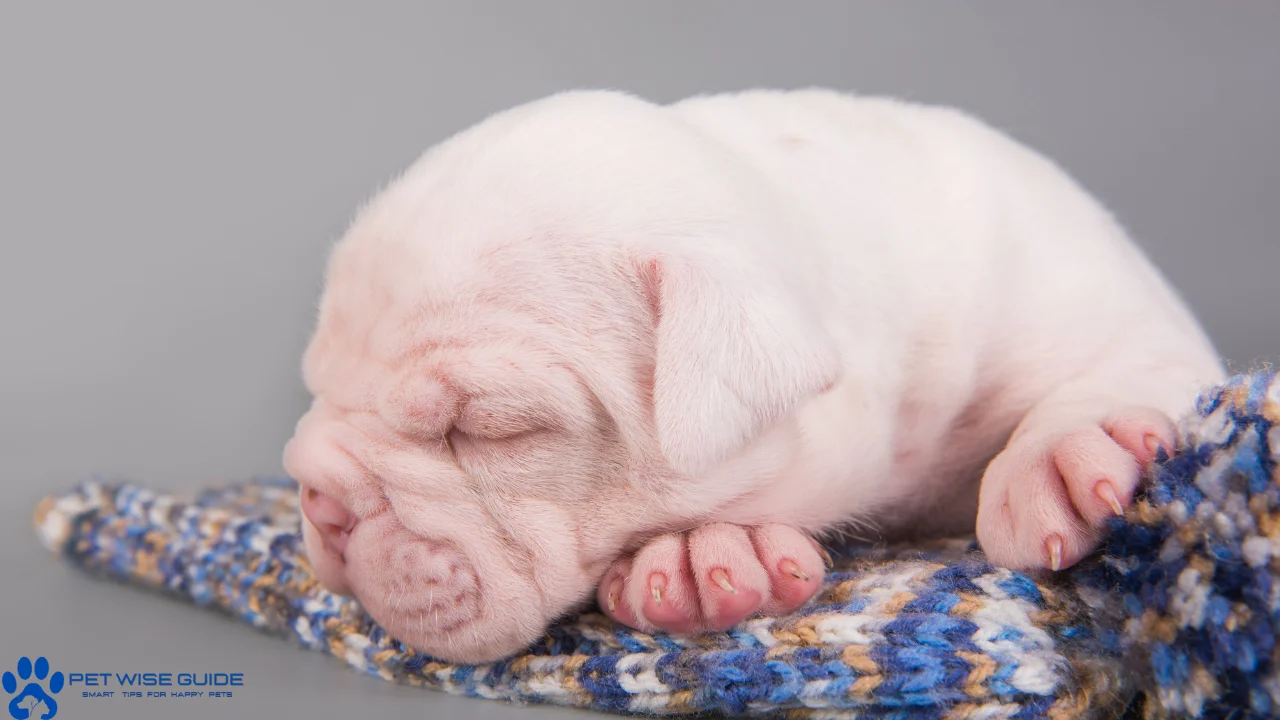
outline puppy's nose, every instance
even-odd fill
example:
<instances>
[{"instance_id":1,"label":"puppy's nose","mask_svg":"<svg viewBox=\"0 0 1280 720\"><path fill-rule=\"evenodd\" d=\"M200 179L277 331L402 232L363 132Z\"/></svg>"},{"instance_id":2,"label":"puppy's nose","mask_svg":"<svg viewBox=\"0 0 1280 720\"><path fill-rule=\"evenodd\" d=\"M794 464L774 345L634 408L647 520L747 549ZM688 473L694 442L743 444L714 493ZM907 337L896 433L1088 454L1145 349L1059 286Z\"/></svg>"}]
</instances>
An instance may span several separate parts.
<instances>
[{"instance_id":1,"label":"puppy's nose","mask_svg":"<svg viewBox=\"0 0 1280 720\"><path fill-rule=\"evenodd\" d=\"M344 552L351 531L358 519L337 499L311 488L304 488L301 494L301 508L304 515L319 532L324 542L340 555Z\"/></svg>"}]
</instances>

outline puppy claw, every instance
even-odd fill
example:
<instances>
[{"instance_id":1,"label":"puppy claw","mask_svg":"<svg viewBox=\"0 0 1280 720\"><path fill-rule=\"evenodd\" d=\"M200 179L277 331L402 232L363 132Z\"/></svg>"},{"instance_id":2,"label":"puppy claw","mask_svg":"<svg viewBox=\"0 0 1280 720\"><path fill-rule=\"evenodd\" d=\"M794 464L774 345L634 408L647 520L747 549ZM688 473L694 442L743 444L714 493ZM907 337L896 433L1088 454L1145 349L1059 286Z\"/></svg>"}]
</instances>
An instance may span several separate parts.
<instances>
[{"instance_id":1,"label":"puppy claw","mask_svg":"<svg viewBox=\"0 0 1280 720\"><path fill-rule=\"evenodd\" d=\"M735 595L739 593L730 582L726 571L722 569L715 569L710 574L710 578L720 587L727 592Z\"/></svg>"},{"instance_id":2,"label":"puppy claw","mask_svg":"<svg viewBox=\"0 0 1280 720\"><path fill-rule=\"evenodd\" d=\"M808 574L799 568L794 561L788 559L779 564L779 570L790 575L795 578L806 582L810 579Z\"/></svg>"},{"instance_id":3,"label":"puppy claw","mask_svg":"<svg viewBox=\"0 0 1280 720\"><path fill-rule=\"evenodd\" d=\"M1046 541L1046 545L1050 562L1050 566L1053 571L1059 571L1062 567L1063 543L1063 539L1059 536L1055 534L1050 536Z\"/></svg>"},{"instance_id":4,"label":"puppy claw","mask_svg":"<svg viewBox=\"0 0 1280 720\"><path fill-rule=\"evenodd\" d=\"M828 551L819 545L819 553L822 558L824 563L824 567L828 570L835 569L834 560Z\"/></svg>"},{"instance_id":5,"label":"puppy claw","mask_svg":"<svg viewBox=\"0 0 1280 720\"><path fill-rule=\"evenodd\" d=\"M1042 568L1060 571L1090 556L1104 542L1108 524L1126 511L1141 486L1148 465L1156 455L1164 457L1176 443L1176 426L1165 412L1143 405L1096 409L1099 420L1049 420L1042 426L1022 430L990 463L982 477L975 533L991 563L1016 570ZM1081 409L1073 405L1072 414Z\"/></svg>"},{"instance_id":6,"label":"puppy claw","mask_svg":"<svg viewBox=\"0 0 1280 720\"><path fill-rule=\"evenodd\" d=\"M610 585L609 591L607 595L607 603L610 614L616 614L618 597L620 595L621 587L621 582L615 579Z\"/></svg>"},{"instance_id":7,"label":"puppy claw","mask_svg":"<svg viewBox=\"0 0 1280 720\"><path fill-rule=\"evenodd\" d=\"M1109 481L1101 481L1095 487L1095 494L1106 503L1116 516L1122 516L1124 513L1124 508L1120 502L1114 486Z\"/></svg>"},{"instance_id":8,"label":"puppy claw","mask_svg":"<svg viewBox=\"0 0 1280 720\"><path fill-rule=\"evenodd\" d=\"M1152 453L1153 457L1157 455L1162 446L1162 443L1159 437L1153 434L1148 434L1144 439L1144 444L1148 450Z\"/></svg>"},{"instance_id":9,"label":"puppy claw","mask_svg":"<svg viewBox=\"0 0 1280 720\"><path fill-rule=\"evenodd\" d=\"M678 635L725 631L757 613L773 615L789 613L809 601L822 587L823 570L817 543L803 532L783 525L742 526L725 523L711 523L691 530L652 538L632 556L617 559L596 591L600 607L616 604L616 612L606 611L616 622L648 632L660 630Z\"/></svg>"}]
</instances>

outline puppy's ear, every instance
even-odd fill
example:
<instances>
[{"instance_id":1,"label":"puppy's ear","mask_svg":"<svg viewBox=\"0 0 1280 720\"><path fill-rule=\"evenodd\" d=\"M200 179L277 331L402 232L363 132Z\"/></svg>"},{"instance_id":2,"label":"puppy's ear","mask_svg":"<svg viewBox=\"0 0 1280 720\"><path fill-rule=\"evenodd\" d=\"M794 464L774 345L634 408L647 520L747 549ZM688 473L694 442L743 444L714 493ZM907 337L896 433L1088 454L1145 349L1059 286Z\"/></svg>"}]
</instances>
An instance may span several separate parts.
<instances>
[{"instance_id":1,"label":"puppy's ear","mask_svg":"<svg viewBox=\"0 0 1280 720\"><path fill-rule=\"evenodd\" d=\"M637 275L656 319L656 355L653 383L654 418L661 449L671 467L684 475L695 475L732 456L803 401L830 388L840 376L840 358L834 342L821 325L818 315L804 306L799 295L783 283L723 258L648 254L634 258Z\"/></svg>"}]
</instances>

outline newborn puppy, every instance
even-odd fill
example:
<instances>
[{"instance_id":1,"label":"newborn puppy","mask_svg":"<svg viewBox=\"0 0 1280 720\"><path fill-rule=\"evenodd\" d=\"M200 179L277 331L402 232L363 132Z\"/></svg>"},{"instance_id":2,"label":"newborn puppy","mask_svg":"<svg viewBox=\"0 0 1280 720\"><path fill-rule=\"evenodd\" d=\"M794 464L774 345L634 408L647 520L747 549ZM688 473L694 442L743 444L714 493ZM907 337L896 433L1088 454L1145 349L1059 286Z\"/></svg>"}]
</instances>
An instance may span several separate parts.
<instances>
[{"instance_id":1,"label":"newborn puppy","mask_svg":"<svg viewBox=\"0 0 1280 720\"><path fill-rule=\"evenodd\" d=\"M319 579L333 591L353 595L392 635L423 652L452 661L490 661L521 650L554 620L592 600L627 626L684 633L727 628L758 612L786 612L809 600L825 571L816 537L836 530L884 539L974 532L992 562L1017 569L1068 568L1096 547L1105 520L1129 504L1144 465L1175 440L1173 423L1203 386L1225 375L1196 319L1105 210L1050 161L956 110L818 91L758 91L657 105L611 91L564 93L496 115L431 149L363 209L332 254L316 330L302 364L313 402L285 451L285 467L300 483L306 549Z\"/></svg>"}]
</instances>

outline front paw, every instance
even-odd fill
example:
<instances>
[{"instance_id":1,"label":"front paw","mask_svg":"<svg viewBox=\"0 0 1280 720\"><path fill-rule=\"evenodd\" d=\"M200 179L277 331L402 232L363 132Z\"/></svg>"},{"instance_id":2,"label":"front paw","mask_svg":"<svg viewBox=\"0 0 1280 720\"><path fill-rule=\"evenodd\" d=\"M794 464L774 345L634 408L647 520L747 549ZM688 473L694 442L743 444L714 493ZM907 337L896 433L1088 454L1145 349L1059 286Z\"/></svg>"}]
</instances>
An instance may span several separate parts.
<instances>
[{"instance_id":1,"label":"front paw","mask_svg":"<svg viewBox=\"0 0 1280 720\"><path fill-rule=\"evenodd\" d=\"M1124 513L1146 469L1161 448L1173 448L1175 433L1173 422L1164 414L1151 408L1135 407L1113 413L1097 424L1084 424L1064 432L1045 435L1031 431L1020 434L988 467L982 481L976 531L978 540L991 563L1017 570L1047 568L1056 571L1073 565L1098 548L1107 519Z\"/></svg>"},{"instance_id":2,"label":"front paw","mask_svg":"<svg viewBox=\"0 0 1280 720\"><path fill-rule=\"evenodd\" d=\"M825 571L820 546L806 535L789 526L774 524L746 527L724 523L712 523L684 533L674 533L655 538L633 555L620 559L605 573L598 590L598 602L607 615L624 624L644 631L663 630L678 634L727 630L753 614L790 612L807 602L819 588Z\"/></svg>"}]
</instances>

